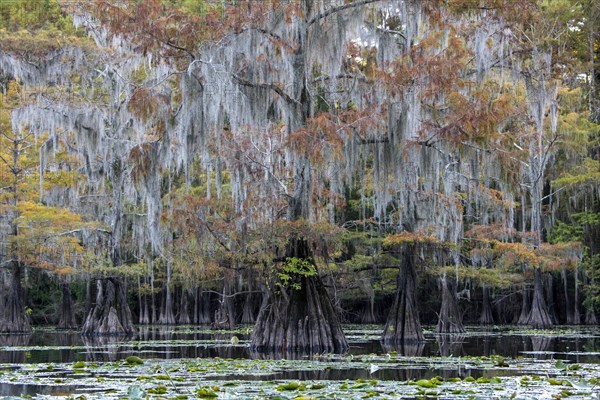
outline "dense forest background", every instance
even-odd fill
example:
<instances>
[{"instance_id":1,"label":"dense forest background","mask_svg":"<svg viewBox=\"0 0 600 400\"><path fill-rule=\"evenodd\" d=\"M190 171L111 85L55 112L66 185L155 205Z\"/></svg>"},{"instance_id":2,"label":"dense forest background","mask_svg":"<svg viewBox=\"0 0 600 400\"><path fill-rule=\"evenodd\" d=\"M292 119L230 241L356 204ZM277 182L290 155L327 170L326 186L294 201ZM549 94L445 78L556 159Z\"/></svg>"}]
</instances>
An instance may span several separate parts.
<instances>
[{"instance_id":1,"label":"dense forest background","mask_svg":"<svg viewBox=\"0 0 600 400\"><path fill-rule=\"evenodd\" d=\"M340 322L385 323L384 341L399 342L423 339L421 323L436 324L437 332L462 332L464 323L499 324L516 323L544 329L555 324L596 324L600 303L600 6L594 0L144 0L90 1L0 1L0 332L28 332L33 324L51 324L92 334L134 334L136 324L213 324L216 328L255 323L254 348L309 347L337 351L347 347Z\"/></svg>"}]
</instances>

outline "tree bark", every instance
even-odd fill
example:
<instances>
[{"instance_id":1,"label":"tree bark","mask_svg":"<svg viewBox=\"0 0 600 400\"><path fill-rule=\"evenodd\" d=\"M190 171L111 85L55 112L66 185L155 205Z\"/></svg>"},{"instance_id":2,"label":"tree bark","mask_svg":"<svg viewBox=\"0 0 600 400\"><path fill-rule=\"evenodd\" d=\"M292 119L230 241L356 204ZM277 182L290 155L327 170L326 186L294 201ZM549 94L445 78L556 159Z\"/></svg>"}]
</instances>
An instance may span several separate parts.
<instances>
[{"instance_id":1,"label":"tree bark","mask_svg":"<svg viewBox=\"0 0 600 400\"><path fill-rule=\"evenodd\" d=\"M30 333L32 330L27 316L25 313L25 306L22 294L21 275L22 271L22 267L18 261L13 261L9 268L9 284L6 290L6 296L3 300L4 302L2 310L3 312L0 321L0 333Z\"/></svg>"},{"instance_id":2,"label":"tree bark","mask_svg":"<svg viewBox=\"0 0 600 400\"><path fill-rule=\"evenodd\" d=\"M187 289L182 288L181 291L180 308L177 322L180 324L190 324L191 320L189 312L189 294Z\"/></svg>"},{"instance_id":3,"label":"tree bark","mask_svg":"<svg viewBox=\"0 0 600 400\"><path fill-rule=\"evenodd\" d=\"M517 321L517 324L522 325L526 325L531 308L530 297L528 290L526 286L523 286L522 291L522 302L521 311L519 317Z\"/></svg>"},{"instance_id":4,"label":"tree bark","mask_svg":"<svg viewBox=\"0 0 600 400\"><path fill-rule=\"evenodd\" d=\"M62 293L61 304L61 313L57 329L77 329L78 325L76 321L73 302L71 295L70 284L69 280L61 284Z\"/></svg>"},{"instance_id":5,"label":"tree bark","mask_svg":"<svg viewBox=\"0 0 600 400\"><path fill-rule=\"evenodd\" d=\"M403 254L399 272L397 278L397 287L394 302L390 311L383 334L382 339L383 343L390 345L398 344L408 342L415 342L424 341L424 337L420 322L416 300L416 275L414 261L414 248L409 248Z\"/></svg>"},{"instance_id":6,"label":"tree bark","mask_svg":"<svg viewBox=\"0 0 600 400\"><path fill-rule=\"evenodd\" d=\"M318 274L310 276L299 276L294 278L299 287L281 287L277 290L266 293L257 320L251 342L251 347L254 351L263 352L279 352L300 351L338 353L345 352L348 348L348 343L342 330L340 321L325 287ZM287 253L289 256L305 260L310 259L308 245L304 239L291 239Z\"/></svg>"},{"instance_id":7,"label":"tree bark","mask_svg":"<svg viewBox=\"0 0 600 400\"><path fill-rule=\"evenodd\" d=\"M243 324L252 324L256 322L256 311L255 296L251 293L249 293L244 296L244 305L243 303L241 322ZM250 291L250 286L249 289Z\"/></svg>"},{"instance_id":8,"label":"tree bark","mask_svg":"<svg viewBox=\"0 0 600 400\"><path fill-rule=\"evenodd\" d=\"M117 278L108 278L106 279L97 280L97 288L96 303L88 314L82 329L82 335L130 335L136 332L129 307L127 303L126 285Z\"/></svg>"},{"instance_id":9,"label":"tree bark","mask_svg":"<svg viewBox=\"0 0 600 400\"><path fill-rule=\"evenodd\" d=\"M176 321L175 316L173 312L173 304L171 283L172 277L172 261L170 258L167 263L166 280L163 306L161 310L158 323L168 325L174 325Z\"/></svg>"},{"instance_id":10,"label":"tree bark","mask_svg":"<svg viewBox=\"0 0 600 400\"><path fill-rule=\"evenodd\" d=\"M222 296L219 300L219 305L215 313L215 318L212 326L219 329L235 329L236 321L235 309L233 299L232 286L229 278L226 273Z\"/></svg>"},{"instance_id":11,"label":"tree bark","mask_svg":"<svg viewBox=\"0 0 600 400\"><path fill-rule=\"evenodd\" d=\"M283 352L292 351L301 351L337 353L345 352L348 348L348 344L344 335L338 318L328 294L321 281L317 276L302 277L300 289L291 288L289 296L279 292L272 294L268 300L268 304L261 309L258 317L254 334L252 338L251 348L256 351L279 351Z\"/></svg>"},{"instance_id":12,"label":"tree bark","mask_svg":"<svg viewBox=\"0 0 600 400\"><path fill-rule=\"evenodd\" d=\"M543 274L543 280L545 277L545 296L548 313L550 317L552 324L554 325L559 323L559 319L558 314L556 308L555 296L554 291L554 277L551 273Z\"/></svg>"},{"instance_id":13,"label":"tree bark","mask_svg":"<svg viewBox=\"0 0 600 400\"><path fill-rule=\"evenodd\" d=\"M531 309L526 320L526 324L534 328L539 329L549 328L553 325L545 300L543 286L543 279L541 270L539 268L535 268L534 273L534 291L531 305Z\"/></svg>"},{"instance_id":14,"label":"tree bark","mask_svg":"<svg viewBox=\"0 0 600 400\"><path fill-rule=\"evenodd\" d=\"M579 269L580 268L576 267L574 273L574 302L573 306L574 322L577 325L581 324L580 304L579 293Z\"/></svg>"},{"instance_id":15,"label":"tree bark","mask_svg":"<svg viewBox=\"0 0 600 400\"><path fill-rule=\"evenodd\" d=\"M139 314L139 323L142 325L146 325L150 323L149 306L149 296L145 291L139 294L140 307ZM142 286L138 282L138 289L141 289ZM145 280L149 279L146 276L144 279ZM140 280L137 281L140 282Z\"/></svg>"},{"instance_id":16,"label":"tree bark","mask_svg":"<svg viewBox=\"0 0 600 400\"><path fill-rule=\"evenodd\" d=\"M196 313L195 319L197 317L196 323L202 325L207 325L212 323L211 316L210 298L209 293L203 291L201 287L198 287L196 291L197 295L196 299L197 303L195 307Z\"/></svg>"},{"instance_id":17,"label":"tree bark","mask_svg":"<svg viewBox=\"0 0 600 400\"><path fill-rule=\"evenodd\" d=\"M487 285L483 285L482 290L483 295L482 298L482 309L481 314L479 320L480 324L485 325L490 325L494 324L494 320L491 303L490 298L490 289Z\"/></svg>"},{"instance_id":18,"label":"tree bark","mask_svg":"<svg viewBox=\"0 0 600 400\"><path fill-rule=\"evenodd\" d=\"M456 298L456 288L445 275L440 278L440 282L442 289L442 298L441 307L436 328L436 333L464 333L465 331L462 321L462 316Z\"/></svg>"},{"instance_id":19,"label":"tree bark","mask_svg":"<svg viewBox=\"0 0 600 400\"><path fill-rule=\"evenodd\" d=\"M588 308L586 308L585 319L585 324L588 325L597 325L598 323L598 319L595 312L592 310Z\"/></svg>"}]
</instances>

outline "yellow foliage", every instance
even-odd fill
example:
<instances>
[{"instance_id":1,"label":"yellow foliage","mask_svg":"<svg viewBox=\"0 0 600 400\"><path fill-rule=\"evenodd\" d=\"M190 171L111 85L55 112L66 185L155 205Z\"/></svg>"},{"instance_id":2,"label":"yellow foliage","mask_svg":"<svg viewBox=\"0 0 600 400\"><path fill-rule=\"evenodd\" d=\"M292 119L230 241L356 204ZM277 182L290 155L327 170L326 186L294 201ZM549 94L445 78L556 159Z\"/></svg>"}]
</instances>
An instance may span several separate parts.
<instances>
[{"instance_id":1,"label":"yellow foliage","mask_svg":"<svg viewBox=\"0 0 600 400\"><path fill-rule=\"evenodd\" d=\"M474 281L478 284L498 288L507 288L524 280L523 274L517 273L509 273L504 270L495 268L477 268L460 265L462 266L447 266L436 269L435 272L440 276L446 274L451 275L458 274L459 279L469 279Z\"/></svg>"},{"instance_id":2,"label":"yellow foliage","mask_svg":"<svg viewBox=\"0 0 600 400\"><path fill-rule=\"evenodd\" d=\"M383 243L384 247L404 246L417 245L425 245L444 246L445 244L435 237L431 235L415 232L402 232L397 234L391 235L384 238Z\"/></svg>"}]
</instances>

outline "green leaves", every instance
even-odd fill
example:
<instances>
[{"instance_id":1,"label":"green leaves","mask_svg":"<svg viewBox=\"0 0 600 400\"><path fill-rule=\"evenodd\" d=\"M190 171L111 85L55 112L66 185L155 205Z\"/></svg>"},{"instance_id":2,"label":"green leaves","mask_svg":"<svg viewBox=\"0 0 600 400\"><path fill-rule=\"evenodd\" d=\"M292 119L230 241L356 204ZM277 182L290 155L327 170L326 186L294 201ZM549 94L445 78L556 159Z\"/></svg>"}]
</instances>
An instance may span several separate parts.
<instances>
[{"instance_id":1,"label":"green leaves","mask_svg":"<svg viewBox=\"0 0 600 400\"><path fill-rule=\"evenodd\" d=\"M277 284L281 287L290 287L296 290L301 290L301 283L299 282L302 278L314 276L318 273L317 272L315 267L311 260L307 259L302 259L294 257L288 257L279 272L277 273L279 281Z\"/></svg>"}]
</instances>

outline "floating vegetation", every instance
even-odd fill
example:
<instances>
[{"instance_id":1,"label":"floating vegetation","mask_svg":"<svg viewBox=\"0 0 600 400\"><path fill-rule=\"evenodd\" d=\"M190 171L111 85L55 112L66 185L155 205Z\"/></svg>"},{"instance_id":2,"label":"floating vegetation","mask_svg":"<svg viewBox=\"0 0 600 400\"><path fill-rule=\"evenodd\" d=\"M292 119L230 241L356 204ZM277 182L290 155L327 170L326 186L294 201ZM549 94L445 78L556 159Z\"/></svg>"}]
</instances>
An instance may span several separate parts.
<instances>
[{"instance_id":1,"label":"floating vegetation","mask_svg":"<svg viewBox=\"0 0 600 400\"><path fill-rule=\"evenodd\" d=\"M129 365L139 365L144 363L144 362L140 357L134 356L130 356L125 359L125 363Z\"/></svg>"},{"instance_id":2,"label":"floating vegetation","mask_svg":"<svg viewBox=\"0 0 600 400\"><path fill-rule=\"evenodd\" d=\"M381 327L368 326L363 330L355 326L350 328L351 350L348 354L288 354L286 359L283 355L250 353L245 339L234 345L232 338L241 334L231 331L218 333L201 341L200 347L206 345L220 350L239 349L243 351L239 357L205 357L147 358L145 351L159 347L169 347L177 349L200 348L190 336L192 332L175 335L158 330L154 340L134 340L113 345L104 343L88 346L63 346L65 357L85 356L86 360L72 360L30 363L19 361L0 364L0 386L5 394L24 397L84 399L148 399L158 398L181 399L243 399L262 398L297 399L330 398L347 399L366 398L389 399L408 397L467 399L472 398L592 398L600 393L600 369L593 337L580 348L573 348L576 357L572 359L567 347L572 345L569 338L557 339L559 352L548 352L551 357L539 359L539 355L530 353L531 340L527 335L517 351L508 351L502 340L515 339L512 334L470 331L465 335L455 336L426 334L427 342L408 352L380 347L379 342L365 339L382 331ZM57 346L34 346L8 347L9 352L26 353L28 348L36 348L40 354L55 354ZM483 347L468 347L483 342L496 343L489 356L480 355ZM554 332L554 338L576 334L575 330ZM107 344L111 348L110 359L106 359ZM565 357L556 359L551 356L564 352ZM588 349L589 356L580 355L584 349ZM590 332L580 332L581 338Z\"/></svg>"}]
</instances>

